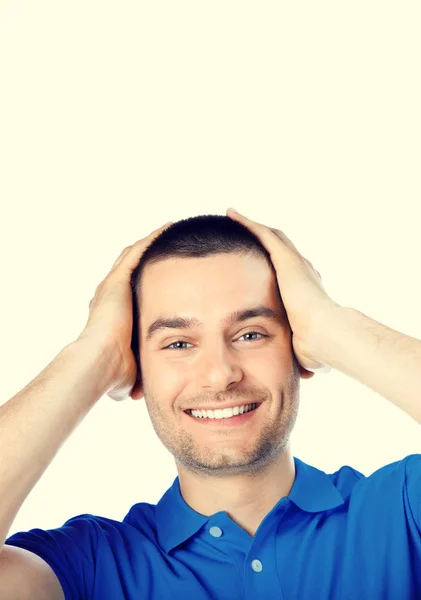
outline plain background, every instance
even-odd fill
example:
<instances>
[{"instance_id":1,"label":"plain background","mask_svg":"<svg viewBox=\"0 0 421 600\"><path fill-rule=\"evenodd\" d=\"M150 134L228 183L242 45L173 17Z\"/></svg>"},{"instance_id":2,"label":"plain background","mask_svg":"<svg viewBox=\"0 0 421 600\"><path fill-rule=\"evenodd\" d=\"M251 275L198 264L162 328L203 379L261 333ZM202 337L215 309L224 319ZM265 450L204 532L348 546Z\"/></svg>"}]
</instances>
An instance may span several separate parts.
<instances>
[{"instance_id":1,"label":"plain background","mask_svg":"<svg viewBox=\"0 0 421 600\"><path fill-rule=\"evenodd\" d=\"M326 290L337 303L353 307L395 329L421 339L420 232L421 100L420 77L421 47L419 2L328 2L306 3L259 2L152 2L27 0L0 2L0 133L1 403L6 402L42 370L63 347L78 337L86 322L89 301L122 249L167 221L203 214L224 214L229 205L258 221L282 230L321 273ZM70 437L24 503L10 531L58 527L71 517L85 512L122 520L134 502L157 502L176 476L175 462L153 432L144 401L116 403L104 396ZM301 382L301 410L292 438L293 455L329 473L347 463L367 475L384 465L421 451L421 426L384 398L336 370Z\"/></svg>"}]
</instances>

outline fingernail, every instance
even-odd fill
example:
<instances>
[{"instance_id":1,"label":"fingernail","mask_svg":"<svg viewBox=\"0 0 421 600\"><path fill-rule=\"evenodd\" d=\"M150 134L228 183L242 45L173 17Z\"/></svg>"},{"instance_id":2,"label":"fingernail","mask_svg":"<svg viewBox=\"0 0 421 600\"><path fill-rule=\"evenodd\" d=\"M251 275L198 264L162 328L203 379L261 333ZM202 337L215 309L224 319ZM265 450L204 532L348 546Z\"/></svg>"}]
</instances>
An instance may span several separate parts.
<instances>
[{"instance_id":1,"label":"fingernail","mask_svg":"<svg viewBox=\"0 0 421 600\"><path fill-rule=\"evenodd\" d=\"M229 210L233 211L234 213L239 214L238 211L237 212L234 208L230 207Z\"/></svg>"}]
</instances>

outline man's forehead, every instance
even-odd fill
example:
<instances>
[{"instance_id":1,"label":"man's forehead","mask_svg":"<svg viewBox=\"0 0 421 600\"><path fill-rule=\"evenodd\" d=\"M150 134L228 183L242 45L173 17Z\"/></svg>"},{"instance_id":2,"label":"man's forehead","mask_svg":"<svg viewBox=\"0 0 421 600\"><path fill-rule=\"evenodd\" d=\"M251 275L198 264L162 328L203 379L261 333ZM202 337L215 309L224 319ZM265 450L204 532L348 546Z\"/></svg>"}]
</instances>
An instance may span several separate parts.
<instances>
[{"instance_id":1,"label":"man's forehead","mask_svg":"<svg viewBox=\"0 0 421 600\"><path fill-rule=\"evenodd\" d=\"M148 312L195 311L204 308L208 313L210 305L218 309L223 306L227 313L243 306L267 304L271 298L276 298L278 293L276 279L269 270L250 271L238 269L233 271L220 269L214 269L208 270L199 268L191 269L187 267L174 270L158 270L153 277L145 277L142 281L139 297L144 309Z\"/></svg>"},{"instance_id":2,"label":"man's forehead","mask_svg":"<svg viewBox=\"0 0 421 600\"><path fill-rule=\"evenodd\" d=\"M213 255L205 257L181 258L168 258L155 263L146 265L141 278L141 291L153 296L155 288L162 294L161 288L171 284L174 290L183 290L187 285L192 291L196 288L209 289L208 283L214 287L227 288L233 285L252 287L256 285L268 287L273 281L274 274L265 258L246 255L237 255L231 253L224 255Z\"/></svg>"},{"instance_id":3,"label":"man's forehead","mask_svg":"<svg viewBox=\"0 0 421 600\"><path fill-rule=\"evenodd\" d=\"M229 319L229 313L251 307L262 305L271 306L276 310L279 304L279 292L275 276L266 260L258 257L257 263L248 257L229 254L228 256L232 261L225 261L225 256L220 255L202 258L188 259L170 259L147 266L148 271L143 274L139 293L140 304L149 321L160 317L162 313L167 317L174 313L183 313L192 318L196 317L200 320L199 312L205 312L208 317L212 311ZM220 262L210 261L206 258L218 258Z\"/></svg>"}]
</instances>

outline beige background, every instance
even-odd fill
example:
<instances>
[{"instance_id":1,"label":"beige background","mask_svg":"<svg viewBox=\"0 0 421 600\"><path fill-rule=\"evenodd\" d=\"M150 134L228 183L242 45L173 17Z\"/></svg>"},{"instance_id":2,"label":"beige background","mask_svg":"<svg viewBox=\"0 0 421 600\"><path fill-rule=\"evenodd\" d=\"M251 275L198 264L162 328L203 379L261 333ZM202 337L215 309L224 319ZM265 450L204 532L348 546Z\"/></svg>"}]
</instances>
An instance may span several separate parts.
<instances>
[{"instance_id":1,"label":"beige background","mask_svg":"<svg viewBox=\"0 0 421 600\"><path fill-rule=\"evenodd\" d=\"M396 329L421 339L420 230L421 163L420 2L285 3L275 2L105 2L41 0L0 2L0 184L1 214L0 261L2 287L0 321L1 402L7 401L43 369L64 346L76 338L86 322L89 299L123 248L167 221L200 214L223 214L230 205L256 220L283 230L322 274L326 290L338 302L355 308ZM114 403L104 396L68 440L24 504L9 533L24 529L57 527L72 516L85 512L122 519L134 502L156 502L176 477L174 461L156 438L143 402ZM421 451L421 426L379 395L336 370L301 383L301 411L292 439L293 454L329 473L348 463L367 475L383 465Z\"/></svg>"}]
</instances>

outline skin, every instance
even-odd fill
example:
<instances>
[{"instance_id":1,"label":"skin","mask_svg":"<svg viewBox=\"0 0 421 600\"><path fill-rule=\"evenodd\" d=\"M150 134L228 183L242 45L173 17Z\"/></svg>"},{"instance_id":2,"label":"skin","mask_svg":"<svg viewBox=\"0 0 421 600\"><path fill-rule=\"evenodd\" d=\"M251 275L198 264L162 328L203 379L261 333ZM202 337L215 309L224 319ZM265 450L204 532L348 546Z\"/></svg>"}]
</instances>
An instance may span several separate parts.
<instances>
[{"instance_id":1,"label":"skin","mask_svg":"<svg viewBox=\"0 0 421 600\"><path fill-rule=\"evenodd\" d=\"M140 300L140 356L143 380L143 392L138 392L136 398L144 397L153 426L160 440L175 458L183 499L196 511L207 516L223 510L250 535L254 535L260 523L281 497L288 495L294 481L295 471L289 440L299 410L299 378L309 378L308 373L297 361L292 350L291 329L278 293L276 277L265 258L252 254L234 254L230 253L199 258L167 259L146 267L142 277ZM241 427L209 427L183 411L196 406L214 408L230 403L241 404L259 402L263 403ZM203 328L159 330L147 342L146 330L157 317L175 315L194 317L203 323ZM279 318L275 322L263 316L229 325L222 320L232 311L262 305L275 309ZM247 335L254 332L270 336Z\"/></svg>"}]
</instances>

